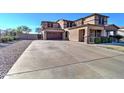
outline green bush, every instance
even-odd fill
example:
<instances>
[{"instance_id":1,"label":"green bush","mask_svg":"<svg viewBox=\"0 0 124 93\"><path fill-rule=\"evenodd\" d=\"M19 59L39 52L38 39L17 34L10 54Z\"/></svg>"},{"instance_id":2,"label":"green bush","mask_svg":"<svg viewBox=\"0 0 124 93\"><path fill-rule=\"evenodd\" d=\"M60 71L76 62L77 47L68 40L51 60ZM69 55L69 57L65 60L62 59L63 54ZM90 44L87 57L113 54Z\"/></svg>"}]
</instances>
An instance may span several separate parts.
<instances>
[{"instance_id":1,"label":"green bush","mask_svg":"<svg viewBox=\"0 0 124 93\"><path fill-rule=\"evenodd\" d=\"M17 38L10 36L5 36L1 38L1 42L6 43L6 42L15 40Z\"/></svg>"},{"instance_id":2,"label":"green bush","mask_svg":"<svg viewBox=\"0 0 124 93\"><path fill-rule=\"evenodd\" d=\"M95 38L95 44L97 44L101 43L101 38Z\"/></svg>"},{"instance_id":3,"label":"green bush","mask_svg":"<svg viewBox=\"0 0 124 93\"><path fill-rule=\"evenodd\" d=\"M108 43L112 43L112 37L109 37L108 39Z\"/></svg>"},{"instance_id":4,"label":"green bush","mask_svg":"<svg viewBox=\"0 0 124 93\"><path fill-rule=\"evenodd\" d=\"M2 37L1 40L2 43L8 42L7 38L6 37Z\"/></svg>"},{"instance_id":5,"label":"green bush","mask_svg":"<svg viewBox=\"0 0 124 93\"><path fill-rule=\"evenodd\" d=\"M101 37L101 42L103 43L107 43L108 42L108 38L106 37Z\"/></svg>"},{"instance_id":6,"label":"green bush","mask_svg":"<svg viewBox=\"0 0 124 93\"><path fill-rule=\"evenodd\" d=\"M16 40L16 38L17 37L13 36L13 40Z\"/></svg>"},{"instance_id":7,"label":"green bush","mask_svg":"<svg viewBox=\"0 0 124 93\"><path fill-rule=\"evenodd\" d=\"M107 36L105 39L106 42L104 43L108 43L109 42L109 38Z\"/></svg>"},{"instance_id":8,"label":"green bush","mask_svg":"<svg viewBox=\"0 0 124 93\"><path fill-rule=\"evenodd\" d=\"M112 41L112 37L101 37L101 42L104 43L111 43Z\"/></svg>"}]
</instances>

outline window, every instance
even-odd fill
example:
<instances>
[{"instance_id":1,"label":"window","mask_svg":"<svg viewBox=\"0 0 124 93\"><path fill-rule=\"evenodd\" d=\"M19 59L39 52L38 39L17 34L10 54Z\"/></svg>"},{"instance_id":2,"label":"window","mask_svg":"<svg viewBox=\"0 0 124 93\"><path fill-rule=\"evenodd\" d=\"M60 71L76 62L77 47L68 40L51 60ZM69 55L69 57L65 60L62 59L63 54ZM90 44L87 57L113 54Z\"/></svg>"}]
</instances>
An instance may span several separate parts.
<instances>
[{"instance_id":1,"label":"window","mask_svg":"<svg viewBox=\"0 0 124 93\"><path fill-rule=\"evenodd\" d=\"M67 22L67 27L69 27L69 22Z\"/></svg>"},{"instance_id":2,"label":"window","mask_svg":"<svg viewBox=\"0 0 124 93\"><path fill-rule=\"evenodd\" d=\"M101 17L99 15L99 24L101 24Z\"/></svg>"},{"instance_id":3,"label":"window","mask_svg":"<svg viewBox=\"0 0 124 93\"><path fill-rule=\"evenodd\" d=\"M102 16L102 23L104 26L104 18Z\"/></svg>"},{"instance_id":4,"label":"window","mask_svg":"<svg viewBox=\"0 0 124 93\"><path fill-rule=\"evenodd\" d=\"M53 23L48 23L47 26L52 28L53 27Z\"/></svg>"},{"instance_id":5,"label":"window","mask_svg":"<svg viewBox=\"0 0 124 93\"><path fill-rule=\"evenodd\" d=\"M49 27L50 26L48 22L47 26Z\"/></svg>"},{"instance_id":6,"label":"window","mask_svg":"<svg viewBox=\"0 0 124 93\"><path fill-rule=\"evenodd\" d=\"M101 30L96 30L95 33L95 37L100 37L101 35Z\"/></svg>"},{"instance_id":7,"label":"window","mask_svg":"<svg viewBox=\"0 0 124 93\"><path fill-rule=\"evenodd\" d=\"M70 21L70 27L72 27L72 23Z\"/></svg>"},{"instance_id":8,"label":"window","mask_svg":"<svg viewBox=\"0 0 124 93\"><path fill-rule=\"evenodd\" d=\"M105 25L104 24L104 17L99 16L99 24Z\"/></svg>"},{"instance_id":9,"label":"window","mask_svg":"<svg viewBox=\"0 0 124 93\"><path fill-rule=\"evenodd\" d=\"M53 27L53 24L51 23L50 27Z\"/></svg>"}]
</instances>

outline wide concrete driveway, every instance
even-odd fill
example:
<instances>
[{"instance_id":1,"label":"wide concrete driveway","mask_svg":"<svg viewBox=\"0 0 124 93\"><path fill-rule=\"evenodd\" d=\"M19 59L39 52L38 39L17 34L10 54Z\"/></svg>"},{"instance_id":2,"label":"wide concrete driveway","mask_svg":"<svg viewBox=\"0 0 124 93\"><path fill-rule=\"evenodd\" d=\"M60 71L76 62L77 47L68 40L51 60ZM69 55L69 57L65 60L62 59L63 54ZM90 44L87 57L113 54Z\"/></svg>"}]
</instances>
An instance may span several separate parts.
<instances>
[{"instance_id":1,"label":"wide concrete driveway","mask_svg":"<svg viewBox=\"0 0 124 93\"><path fill-rule=\"evenodd\" d=\"M5 78L8 79L17 79L17 78L21 79L25 78L24 79L34 78L32 79L40 78L38 79L42 78L46 79L47 78L53 79L64 78L73 78L71 79L80 78L124 78L124 53L119 52L111 50L98 47L97 46L87 45L80 42L62 41L49 41L35 40L37 41L33 41L32 43L25 51L17 61L8 73Z\"/></svg>"}]
</instances>

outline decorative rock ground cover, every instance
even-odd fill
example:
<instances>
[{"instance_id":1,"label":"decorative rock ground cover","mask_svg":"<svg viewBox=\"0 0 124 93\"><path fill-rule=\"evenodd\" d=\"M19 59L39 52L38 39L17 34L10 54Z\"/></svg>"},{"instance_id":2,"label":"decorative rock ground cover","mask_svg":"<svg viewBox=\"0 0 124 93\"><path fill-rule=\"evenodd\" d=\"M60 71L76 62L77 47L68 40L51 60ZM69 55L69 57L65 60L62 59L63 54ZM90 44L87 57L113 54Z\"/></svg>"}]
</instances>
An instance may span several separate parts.
<instances>
[{"instance_id":1,"label":"decorative rock ground cover","mask_svg":"<svg viewBox=\"0 0 124 93\"><path fill-rule=\"evenodd\" d=\"M0 78L4 78L4 77L13 65L20 56L24 51L30 44L32 41L30 40L21 40L23 41L18 41L9 45L8 45L4 47L0 47Z\"/></svg>"}]
</instances>

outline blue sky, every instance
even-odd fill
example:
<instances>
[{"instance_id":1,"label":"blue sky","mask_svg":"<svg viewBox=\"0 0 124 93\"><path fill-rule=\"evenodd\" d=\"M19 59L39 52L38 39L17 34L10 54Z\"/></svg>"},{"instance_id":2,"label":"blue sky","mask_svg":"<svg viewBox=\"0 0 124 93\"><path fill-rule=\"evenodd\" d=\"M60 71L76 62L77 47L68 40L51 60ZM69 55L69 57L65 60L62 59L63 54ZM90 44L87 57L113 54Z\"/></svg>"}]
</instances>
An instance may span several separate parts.
<instances>
[{"instance_id":1,"label":"blue sky","mask_svg":"<svg viewBox=\"0 0 124 93\"><path fill-rule=\"evenodd\" d=\"M0 13L0 29L12 28L16 28L18 26L25 25L31 28L33 31L33 33L36 27L40 27L41 20L42 21L55 21L59 19L62 19L75 20L79 18L84 17L88 15L90 15L90 13ZM101 13L108 16L110 16L109 20L109 24L115 24L119 26L124 26L124 13Z\"/></svg>"}]
</instances>

